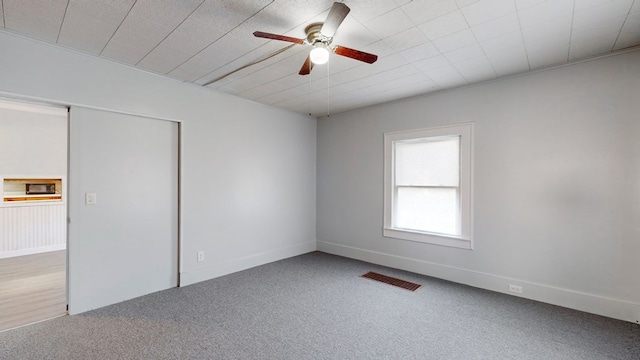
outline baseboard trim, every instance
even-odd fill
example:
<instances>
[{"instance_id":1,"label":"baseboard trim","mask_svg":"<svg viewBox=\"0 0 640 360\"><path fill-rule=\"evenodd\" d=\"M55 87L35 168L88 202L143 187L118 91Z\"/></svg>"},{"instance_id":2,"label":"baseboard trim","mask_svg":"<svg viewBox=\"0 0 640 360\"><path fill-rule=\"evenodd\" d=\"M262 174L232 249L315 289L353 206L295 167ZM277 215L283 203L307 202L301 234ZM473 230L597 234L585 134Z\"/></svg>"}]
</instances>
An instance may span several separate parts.
<instances>
[{"instance_id":1,"label":"baseboard trim","mask_svg":"<svg viewBox=\"0 0 640 360\"><path fill-rule=\"evenodd\" d=\"M60 244L56 245L47 246L43 247L33 248L8 251L0 251L0 259L20 256L37 254L47 252L57 251L66 249L66 244Z\"/></svg>"},{"instance_id":2,"label":"baseboard trim","mask_svg":"<svg viewBox=\"0 0 640 360\"><path fill-rule=\"evenodd\" d=\"M425 275L467 285L551 304L634 323L640 323L640 303L606 297L548 285L487 273L410 258L334 243L322 241L317 241L317 250L324 252ZM515 295L508 291L509 284L522 286L524 290L523 294Z\"/></svg>"},{"instance_id":3,"label":"baseboard trim","mask_svg":"<svg viewBox=\"0 0 640 360\"><path fill-rule=\"evenodd\" d=\"M311 252L316 251L316 241L310 241L280 248L265 252L253 254L243 257L223 262L211 263L207 267L191 271L184 271L180 273L180 286L185 286L219 277L258 266Z\"/></svg>"}]
</instances>

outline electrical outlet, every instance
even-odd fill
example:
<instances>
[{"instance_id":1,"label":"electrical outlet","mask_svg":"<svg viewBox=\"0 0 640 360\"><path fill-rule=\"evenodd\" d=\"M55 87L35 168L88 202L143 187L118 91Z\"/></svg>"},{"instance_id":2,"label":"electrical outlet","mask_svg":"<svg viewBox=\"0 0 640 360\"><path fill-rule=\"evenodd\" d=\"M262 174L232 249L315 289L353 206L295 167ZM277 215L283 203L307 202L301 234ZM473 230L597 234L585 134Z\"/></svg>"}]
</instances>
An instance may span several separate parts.
<instances>
[{"instance_id":1,"label":"electrical outlet","mask_svg":"<svg viewBox=\"0 0 640 360\"><path fill-rule=\"evenodd\" d=\"M509 291L514 293L521 294L523 293L523 289L522 286L515 285L511 284L509 284Z\"/></svg>"},{"instance_id":2,"label":"electrical outlet","mask_svg":"<svg viewBox=\"0 0 640 360\"><path fill-rule=\"evenodd\" d=\"M197 261L200 262L204 261L205 260L205 256L204 251L199 251L197 254Z\"/></svg>"}]
</instances>

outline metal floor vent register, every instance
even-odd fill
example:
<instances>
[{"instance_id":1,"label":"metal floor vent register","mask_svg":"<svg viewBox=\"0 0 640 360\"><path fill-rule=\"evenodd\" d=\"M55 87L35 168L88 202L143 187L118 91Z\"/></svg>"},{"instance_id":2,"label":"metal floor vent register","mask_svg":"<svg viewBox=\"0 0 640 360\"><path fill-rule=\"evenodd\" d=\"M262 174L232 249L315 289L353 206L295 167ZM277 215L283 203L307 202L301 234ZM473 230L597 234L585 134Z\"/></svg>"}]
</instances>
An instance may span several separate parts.
<instances>
[{"instance_id":1,"label":"metal floor vent register","mask_svg":"<svg viewBox=\"0 0 640 360\"><path fill-rule=\"evenodd\" d=\"M416 291L422 285L388 276L373 272L369 272L360 276L362 277L370 279L388 284L405 289L412 291Z\"/></svg>"}]
</instances>

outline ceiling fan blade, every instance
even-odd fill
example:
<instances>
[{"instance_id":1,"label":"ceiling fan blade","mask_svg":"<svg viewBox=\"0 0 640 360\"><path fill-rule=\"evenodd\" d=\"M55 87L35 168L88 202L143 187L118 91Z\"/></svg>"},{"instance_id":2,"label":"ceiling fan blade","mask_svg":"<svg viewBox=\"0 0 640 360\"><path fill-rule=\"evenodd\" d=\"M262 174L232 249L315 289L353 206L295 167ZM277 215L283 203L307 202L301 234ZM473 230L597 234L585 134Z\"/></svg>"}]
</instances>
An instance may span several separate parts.
<instances>
[{"instance_id":1,"label":"ceiling fan blade","mask_svg":"<svg viewBox=\"0 0 640 360\"><path fill-rule=\"evenodd\" d=\"M309 75L313 67L313 63L310 58L310 56L308 56L305 61L299 73L299 75Z\"/></svg>"},{"instance_id":2,"label":"ceiling fan blade","mask_svg":"<svg viewBox=\"0 0 640 360\"><path fill-rule=\"evenodd\" d=\"M345 18L350 11L350 8L346 5L342 3L334 2L324 23L320 31L321 34L329 38L334 36L338 28Z\"/></svg>"},{"instance_id":3,"label":"ceiling fan blade","mask_svg":"<svg viewBox=\"0 0 640 360\"><path fill-rule=\"evenodd\" d=\"M376 55L357 50L345 47L339 46L334 47L334 53L343 56L351 58L371 64L378 60L378 56Z\"/></svg>"},{"instance_id":4,"label":"ceiling fan blade","mask_svg":"<svg viewBox=\"0 0 640 360\"><path fill-rule=\"evenodd\" d=\"M275 34L258 31L257 31L252 34L256 37L264 38L283 41L290 42L298 44L304 44L304 39L300 39L286 36L282 35Z\"/></svg>"}]
</instances>

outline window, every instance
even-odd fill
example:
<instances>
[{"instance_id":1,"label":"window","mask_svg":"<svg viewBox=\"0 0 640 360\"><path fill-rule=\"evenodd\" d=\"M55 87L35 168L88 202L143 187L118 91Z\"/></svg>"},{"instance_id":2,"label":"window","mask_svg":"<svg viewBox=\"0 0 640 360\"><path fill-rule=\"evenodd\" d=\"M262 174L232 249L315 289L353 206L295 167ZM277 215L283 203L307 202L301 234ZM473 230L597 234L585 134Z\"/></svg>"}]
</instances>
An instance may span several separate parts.
<instances>
[{"instance_id":1,"label":"window","mask_svg":"<svg viewBox=\"0 0 640 360\"><path fill-rule=\"evenodd\" d=\"M385 177L384 236L389 237L468 249L472 249L471 192L472 164L471 144L472 124L463 124L435 128L385 134Z\"/></svg>"}]
</instances>

